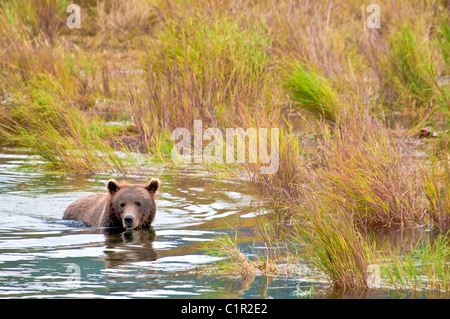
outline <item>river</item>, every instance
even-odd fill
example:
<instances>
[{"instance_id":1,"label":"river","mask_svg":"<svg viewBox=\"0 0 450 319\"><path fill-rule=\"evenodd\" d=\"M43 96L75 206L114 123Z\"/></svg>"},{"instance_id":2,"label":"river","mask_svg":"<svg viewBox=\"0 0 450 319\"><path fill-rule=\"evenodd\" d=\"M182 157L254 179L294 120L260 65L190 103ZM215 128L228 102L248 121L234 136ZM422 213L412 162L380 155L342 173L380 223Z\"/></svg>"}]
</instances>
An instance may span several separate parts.
<instances>
[{"instance_id":1,"label":"river","mask_svg":"<svg viewBox=\"0 0 450 319\"><path fill-rule=\"evenodd\" d=\"M163 182L157 200L157 214L151 231L107 232L103 229L87 228L80 222L62 220L63 211L72 202L88 193L105 191L105 182L110 178L121 178L110 174L85 175L49 172L36 165L42 162L39 158L11 148L0 148L0 298L144 298L291 298L308 297L313 288L311 277L258 275L250 280L231 276L217 276L207 271L212 267L217 258L206 253L205 245L223 234L233 234L235 227L239 226L240 242L245 249L258 250L257 233L254 228L253 218L261 212L260 199L256 198L248 183L211 176L208 172L184 168L174 171L155 165L140 172L127 175L126 181L139 183L156 176Z\"/></svg>"}]
</instances>

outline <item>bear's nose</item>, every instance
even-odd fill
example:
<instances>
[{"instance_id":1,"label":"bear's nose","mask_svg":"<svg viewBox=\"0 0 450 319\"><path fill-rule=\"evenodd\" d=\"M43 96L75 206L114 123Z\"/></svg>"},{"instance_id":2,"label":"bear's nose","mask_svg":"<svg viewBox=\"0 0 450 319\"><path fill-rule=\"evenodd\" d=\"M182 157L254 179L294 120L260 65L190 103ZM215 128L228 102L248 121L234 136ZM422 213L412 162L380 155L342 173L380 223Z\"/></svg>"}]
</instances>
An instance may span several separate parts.
<instances>
[{"instance_id":1,"label":"bear's nose","mask_svg":"<svg viewBox=\"0 0 450 319\"><path fill-rule=\"evenodd\" d=\"M129 215L128 215L124 217L124 221L126 225L132 225L134 220L133 216Z\"/></svg>"}]
</instances>

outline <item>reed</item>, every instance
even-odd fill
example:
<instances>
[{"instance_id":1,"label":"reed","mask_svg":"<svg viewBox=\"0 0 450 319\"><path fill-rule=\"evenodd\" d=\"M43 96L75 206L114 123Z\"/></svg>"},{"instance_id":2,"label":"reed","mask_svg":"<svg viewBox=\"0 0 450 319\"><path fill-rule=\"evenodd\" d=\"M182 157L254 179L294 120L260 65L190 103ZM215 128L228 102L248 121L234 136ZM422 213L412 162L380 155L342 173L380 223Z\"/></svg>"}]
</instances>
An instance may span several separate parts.
<instances>
[{"instance_id":1,"label":"reed","mask_svg":"<svg viewBox=\"0 0 450 319\"><path fill-rule=\"evenodd\" d=\"M327 191L331 194L329 202L349 210L355 209L356 221L368 227L390 226L396 223L406 224L420 221L423 216L423 202L419 196L420 190L419 177L416 172L411 153L407 148L404 140L395 136L384 128L377 120L361 116L360 120L355 119L353 123L334 128L332 136L327 132L320 141L320 147L326 160L328 169L321 174L330 187Z\"/></svg>"},{"instance_id":2,"label":"reed","mask_svg":"<svg viewBox=\"0 0 450 319\"><path fill-rule=\"evenodd\" d=\"M445 161L433 163L431 169L424 170L422 179L423 183L422 187L428 203L427 212L432 224L445 230L450 228L450 170L448 160L443 160Z\"/></svg>"},{"instance_id":3,"label":"reed","mask_svg":"<svg viewBox=\"0 0 450 319\"><path fill-rule=\"evenodd\" d=\"M378 264L380 267L381 277L385 284L396 289L410 289L416 291L435 291L448 292L450 287L449 282L450 268L448 264L450 257L450 252L448 240L448 234L443 233L431 241L418 240L416 244L407 253L401 253L396 251L382 252L378 253Z\"/></svg>"},{"instance_id":4,"label":"reed","mask_svg":"<svg viewBox=\"0 0 450 319\"><path fill-rule=\"evenodd\" d=\"M303 108L311 112L311 113L327 120L335 120L336 116L338 100L336 94L331 87L330 83L324 78L318 75L316 71L313 70L307 71L303 65L297 61L294 61L290 71L286 71L286 79L284 85L292 97L295 102L299 103L299 107Z\"/></svg>"},{"instance_id":5,"label":"reed","mask_svg":"<svg viewBox=\"0 0 450 319\"><path fill-rule=\"evenodd\" d=\"M59 83L49 78L47 82L41 81L31 82L28 93L32 99L19 99L13 104L8 107L8 113L4 116L0 129L1 136L17 146L29 148L46 160L51 169L64 170L74 170L87 171L93 173L102 170L125 171L126 164L104 140L106 130L98 120L94 120L81 113L78 108L61 99L58 94ZM24 90L19 92L23 94Z\"/></svg>"},{"instance_id":6,"label":"reed","mask_svg":"<svg viewBox=\"0 0 450 319\"><path fill-rule=\"evenodd\" d=\"M145 71L145 81L129 86L128 97L132 117L144 144L153 145L152 141L162 130L170 131L178 127L193 128L194 120L201 119L205 128L212 127L250 127L259 121L268 121L270 111L274 111L276 117L277 110L269 108L269 103L273 101L268 91L269 86L274 82L271 77L269 49L271 41L270 37L263 23L256 21L243 27L234 19L217 14L210 18L201 12L190 16L179 16L175 13L165 21L165 26L156 35L156 39L148 39L148 53L143 57L142 64Z\"/></svg>"},{"instance_id":7,"label":"reed","mask_svg":"<svg viewBox=\"0 0 450 319\"><path fill-rule=\"evenodd\" d=\"M331 210L327 208L316 206L314 211L308 211L304 209L300 209L300 215L302 218L296 223L294 239L303 245L306 252L305 257L310 264L320 270L325 274L333 288L337 290L347 290L356 287L366 287L368 275L367 270L370 263L368 250L372 248L368 241L358 232L352 220L352 216L346 212L339 210Z\"/></svg>"}]
</instances>

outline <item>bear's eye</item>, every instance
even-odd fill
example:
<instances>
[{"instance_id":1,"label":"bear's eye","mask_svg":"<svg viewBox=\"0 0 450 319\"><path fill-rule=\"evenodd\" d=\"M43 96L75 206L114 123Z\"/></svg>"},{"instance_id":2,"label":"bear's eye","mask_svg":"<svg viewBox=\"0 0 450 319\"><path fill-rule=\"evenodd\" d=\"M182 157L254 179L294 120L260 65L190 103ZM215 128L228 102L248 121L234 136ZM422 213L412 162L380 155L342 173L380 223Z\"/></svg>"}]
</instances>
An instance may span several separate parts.
<instances>
[{"instance_id":1,"label":"bear's eye","mask_svg":"<svg viewBox=\"0 0 450 319\"><path fill-rule=\"evenodd\" d=\"M136 206L140 207L141 205L141 203L139 202L134 203L136 204Z\"/></svg>"},{"instance_id":2,"label":"bear's eye","mask_svg":"<svg viewBox=\"0 0 450 319\"><path fill-rule=\"evenodd\" d=\"M120 206L123 207L125 206L125 203L121 203Z\"/></svg>"}]
</instances>

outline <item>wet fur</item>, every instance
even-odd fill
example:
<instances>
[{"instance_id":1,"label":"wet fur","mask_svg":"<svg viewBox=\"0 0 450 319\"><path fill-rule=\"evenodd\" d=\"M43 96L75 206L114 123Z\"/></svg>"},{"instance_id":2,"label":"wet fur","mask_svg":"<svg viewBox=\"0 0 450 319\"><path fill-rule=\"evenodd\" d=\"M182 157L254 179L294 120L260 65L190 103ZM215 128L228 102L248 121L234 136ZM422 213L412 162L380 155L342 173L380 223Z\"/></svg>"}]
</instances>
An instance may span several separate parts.
<instances>
[{"instance_id":1,"label":"wet fur","mask_svg":"<svg viewBox=\"0 0 450 319\"><path fill-rule=\"evenodd\" d=\"M89 227L109 227L124 228L121 214L120 201L125 202L135 200L139 200L143 202L143 208L139 207L140 213L138 225L135 229L144 228L149 227L153 222L156 212L155 194L160 184L159 180L155 179L151 179L149 183L145 185L132 185L125 183L118 183L113 180L108 181L107 186L108 192L104 193L98 193L85 196L72 203L67 207L62 219L67 220L75 220L82 221Z\"/></svg>"}]
</instances>

